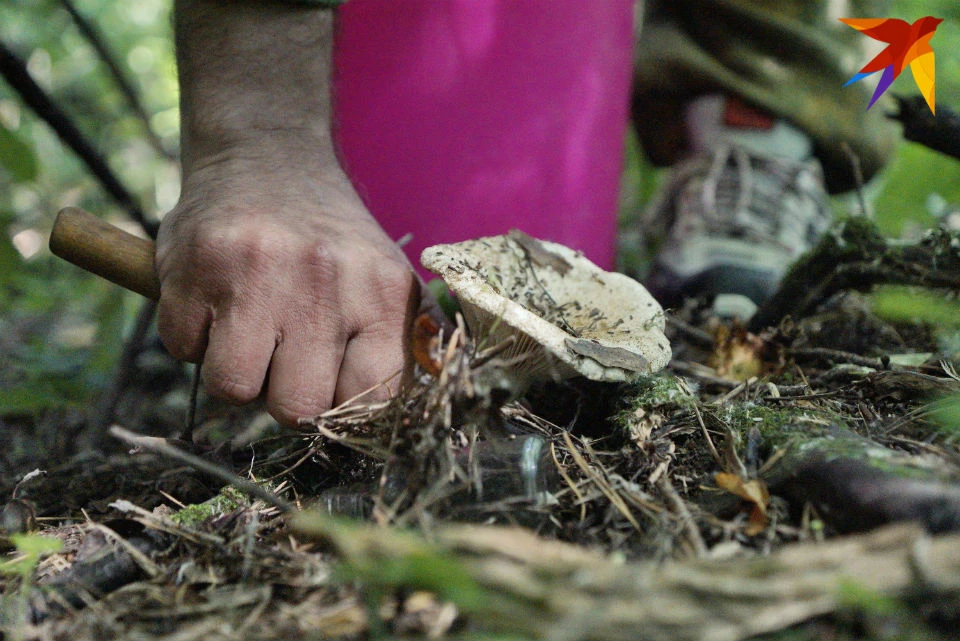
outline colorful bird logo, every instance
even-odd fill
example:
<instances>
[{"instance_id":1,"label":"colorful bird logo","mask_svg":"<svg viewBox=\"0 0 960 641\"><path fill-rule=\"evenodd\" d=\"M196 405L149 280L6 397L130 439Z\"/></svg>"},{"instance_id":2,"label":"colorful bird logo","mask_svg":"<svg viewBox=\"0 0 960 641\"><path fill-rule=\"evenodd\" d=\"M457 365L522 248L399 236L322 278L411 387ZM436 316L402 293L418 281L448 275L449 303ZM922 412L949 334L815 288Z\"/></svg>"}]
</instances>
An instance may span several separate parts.
<instances>
[{"instance_id":1,"label":"colorful bird logo","mask_svg":"<svg viewBox=\"0 0 960 641\"><path fill-rule=\"evenodd\" d=\"M840 21L874 39L889 44L884 49L845 84L847 86L879 71L883 71L882 75L868 107L872 106L900 74L908 63L915 81L930 109L935 115L935 54L929 43L942 19L927 16L916 20L912 25L901 19L867 19L841 18Z\"/></svg>"}]
</instances>

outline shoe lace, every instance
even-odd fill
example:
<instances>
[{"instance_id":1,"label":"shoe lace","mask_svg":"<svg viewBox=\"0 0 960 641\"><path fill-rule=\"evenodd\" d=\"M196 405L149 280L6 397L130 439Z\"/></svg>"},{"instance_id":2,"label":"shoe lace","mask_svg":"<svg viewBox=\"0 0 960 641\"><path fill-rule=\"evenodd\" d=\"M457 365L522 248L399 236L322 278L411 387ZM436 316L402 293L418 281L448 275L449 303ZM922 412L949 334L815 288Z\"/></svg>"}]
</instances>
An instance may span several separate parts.
<instances>
[{"instance_id":1,"label":"shoe lace","mask_svg":"<svg viewBox=\"0 0 960 641\"><path fill-rule=\"evenodd\" d=\"M771 156L765 156L736 145L720 145L711 151L688 161L678 168L668 197L672 210L674 232L683 235L695 229L707 234L741 238L780 245L792 253L799 253L812 246L827 229L832 219L819 163L815 161L797 161Z\"/></svg>"}]
</instances>

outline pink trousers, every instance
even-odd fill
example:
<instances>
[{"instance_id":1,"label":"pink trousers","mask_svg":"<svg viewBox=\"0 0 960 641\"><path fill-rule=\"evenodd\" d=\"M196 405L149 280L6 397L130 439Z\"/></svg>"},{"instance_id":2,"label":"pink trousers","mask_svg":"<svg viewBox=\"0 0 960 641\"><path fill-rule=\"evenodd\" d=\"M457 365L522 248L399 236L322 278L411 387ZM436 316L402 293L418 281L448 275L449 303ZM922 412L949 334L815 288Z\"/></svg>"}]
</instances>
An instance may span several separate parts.
<instances>
[{"instance_id":1,"label":"pink trousers","mask_svg":"<svg viewBox=\"0 0 960 641\"><path fill-rule=\"evenodd\" d=\"M344 166L370 210L394 239L412 233L407 250L415 265L425 246L502 233L513 228L581 250L593 261L608 269L613 263L617 204L632 68L633 0L352 0L339 10L334 75L336 133Z\"/></svg>"}]
</instances>

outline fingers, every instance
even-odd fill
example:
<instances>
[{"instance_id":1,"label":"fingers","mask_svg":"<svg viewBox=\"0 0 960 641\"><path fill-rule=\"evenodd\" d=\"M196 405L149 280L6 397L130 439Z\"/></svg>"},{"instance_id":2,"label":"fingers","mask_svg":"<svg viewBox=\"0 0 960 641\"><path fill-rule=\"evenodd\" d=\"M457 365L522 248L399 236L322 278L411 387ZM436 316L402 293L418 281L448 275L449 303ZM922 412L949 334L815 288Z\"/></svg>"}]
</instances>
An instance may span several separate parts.
<instances>
[{"instance_id":1,"label":"fingers","mask_svg":"<svg viewBox=\"0 0 960 641\"><path fill-rule=\"evenodd\" d=\"M261 392L276 343L275 335L268 329L273 325L269 315L259 310L234 308L221 311L221 317L216 317L211 321L207 349L203 359L202 374L205 388L210 395L236 403L246 403L256 398Z\"/></svg>"},{"instance_id":2,"label":"fingers","mask_svg":"<svg viewBox=\"0 0 960 641\"><path fill-rule=\"evenodd\" d=\"M190 362L198 362L202 359L207 347L207 337L212 314L208 307L195 299L178 296L163 291L158 308L157 326L158 332L166 348L174 358Z\"/></svg>"},{"instance_id":3,"label":"fingers","mask_svg":"<svg viewBox=\"0 0 960 641\"><path fill-rule=\"evenodd\" d=\"M302 323L288 326L276 347L271 365L267 399L268 409L273 417L283 424L294 425L299 419L316 416L331 407L335 394L338 373L343 358L346 335L331 318L315 313L318 317L316 323Z\"/></svg>"},{"instance_id":4,"label":"fingers","mask_svg":"<svg viewBox=\"0 0 960 641\"><path fill-rule=\"evenodd\" d=\"M387 322L365 328L348 342L338 376L334 404L340 404L369 391L363 398L368 401L385 400L399 391L406 360L402 322L396 323Z\"/></svg>"},{"instance_id":5,"label":"fingers","mask_svg":"<svg viewBox=\"0 0 960 641\"><path fill-rule=\"evenodd\" d=\"M269 412L282 423L295 424L298 419L314 416L385 381L393 381L367 398L384 398L399 389L401 380L394 375L406 365L407 330L421 296L410 264L355 197L345 178L319 182L314 190L266 189L256 193L224 188L220 181L233 186L232 173L216 173L217 181L203 182L201 195L213 185L215 192L200 200L185 199L167 218L158 243L157 266L161 281L160 332L172 355L194 361L203 360L203 379L208 393L241 404L265 392ZM322 203L297 197L300 192L324 194ZM220 199L216 210L202 206L205 201Z\"/></svg>"},{"instance_id":6,"label":"fingers","mask_svg":"<svg viewBox=\"0 0 960 641\"><path fill-rule=\"evenodd\" d=\"M409 266L401 263L390 269L383 269L371 275L368 281L375 283L379 296L373 298L363 297L355 314L357 328L347 344L338 377L335 402L339 404L369 390L368 400L381 400L397 393L412 374L411 335L413 321L422 302L424 291L422 283Z\"/></svg>"}]
</instances>

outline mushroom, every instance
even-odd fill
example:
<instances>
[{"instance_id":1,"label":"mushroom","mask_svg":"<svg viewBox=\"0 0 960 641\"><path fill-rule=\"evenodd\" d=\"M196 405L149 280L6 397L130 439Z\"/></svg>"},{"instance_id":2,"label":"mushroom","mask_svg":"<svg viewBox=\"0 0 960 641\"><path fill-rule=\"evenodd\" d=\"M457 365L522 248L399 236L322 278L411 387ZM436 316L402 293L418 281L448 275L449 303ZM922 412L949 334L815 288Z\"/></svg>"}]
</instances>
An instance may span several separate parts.
<instances>
[{"instance_id":1,"label":"mushroom","mask_svg":"<svg viewBox=\"0 0 960 641\"><path fill-rule=\"evenodd\" d=\"M580 375L596 381L624 381L662 369L671 357L670 345L664 334L664 310L642 285L625 275L602 270L579 253L555 243L535 239L515 229L510 234L430 247L422 251L422 266L441 277L459 301L468 329L481 348L507 344L500 357L513 364L522 388L538 380L567 378Z\"/></svg>"}]
</instances>

